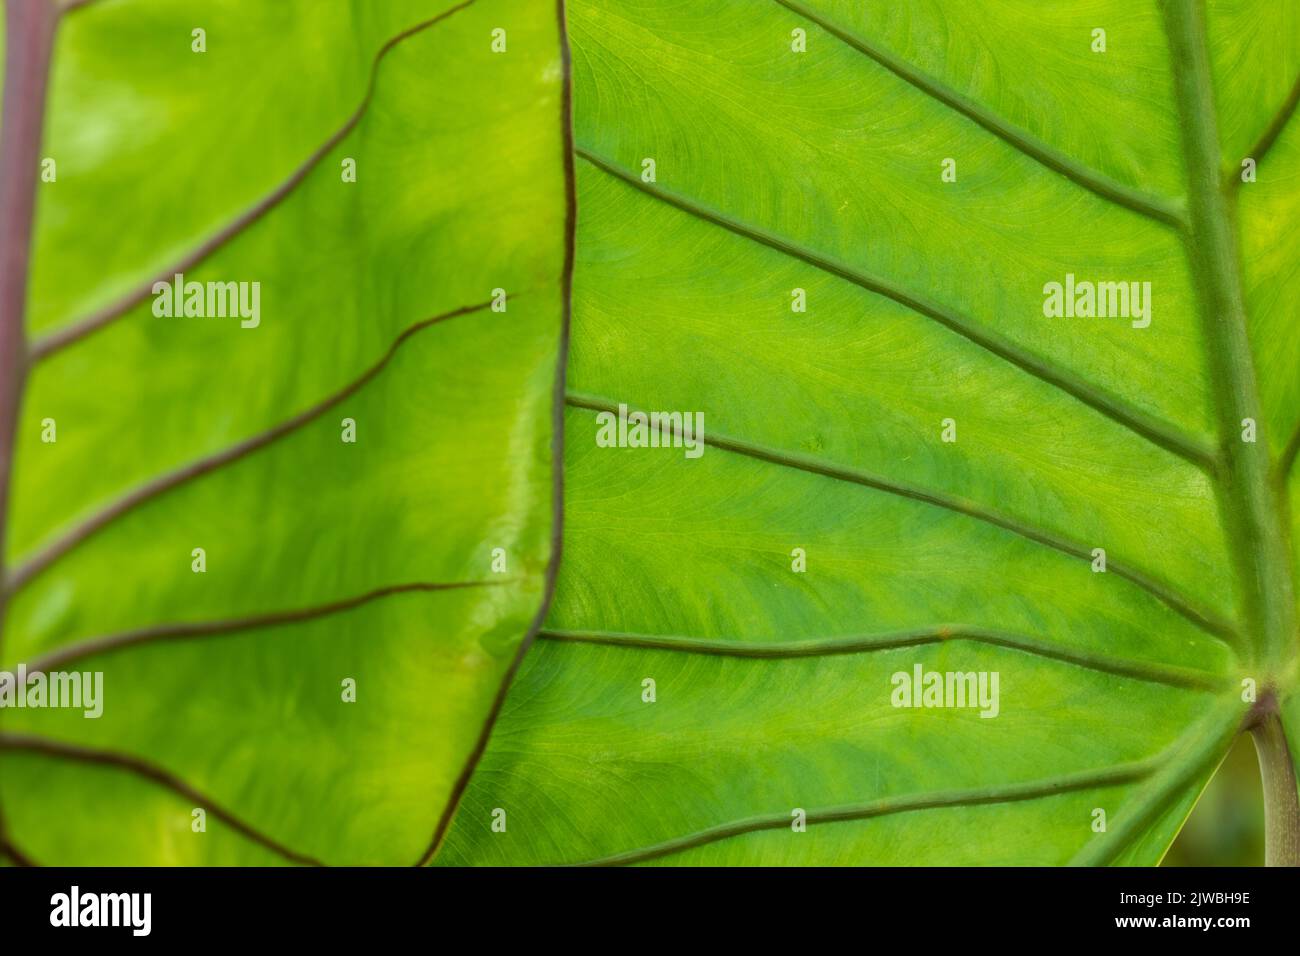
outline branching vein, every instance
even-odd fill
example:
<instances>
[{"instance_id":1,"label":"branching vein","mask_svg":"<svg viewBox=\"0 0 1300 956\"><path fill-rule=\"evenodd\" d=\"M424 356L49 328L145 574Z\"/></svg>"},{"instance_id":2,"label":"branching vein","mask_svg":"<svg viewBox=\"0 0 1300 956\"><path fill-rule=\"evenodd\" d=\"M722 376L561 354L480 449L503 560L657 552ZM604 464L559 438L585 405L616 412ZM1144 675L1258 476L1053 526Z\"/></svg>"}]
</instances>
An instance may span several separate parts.
<instances>
[{"instance_id":1,"label":"branching vein","mask_svg":"<svg viewBox=\"0 0 1300 956\"><path fill-rule=\"evenodd\" d=\"M798 0L774 0L779 4L814 23L852 48L862 53L912 86L949 108L963 115L1022 153L1102 198L1169 226L1184 228L1186 220L1183 203L1146 193L1080 163L1072 157L1040 140L1027 131L1015 127L986 107L877 46L839 26Z\"/></svg>"},{"instance_id":2,"label":"branching vein","mask_svg":"<svg viewBox=\"0 0 1300 956\"><path fill-rule=\"evenodd\" d=\"M459 308L425 319L409 327L398 336L380 359L357 378L316 404L270 429L214 454L196 460L157 477L123 496L73 527L17 566L5 585L10 597L65 555L116 521L148 502L186 483L216 471L268 446L300 429L357 392L372 380L388 365L402 345L417 333L438 323L486 309L489 302Z\"/></svg>"},{"instance_id":3,"label":"branching vein","mask_svg":"<svg viewBox=\"0 0 1300 956\"><path fill-rule=\"evenodd\" d=\"M1091 548L1052 532L997 513L974 502L874 475L864 471L793 452L766 447L746 440L732 438L713 432L703 439L706 445L767 462L871 488L939 507L995 526L1065 554L1085 560L1091 560ZM1205 631L1231 644L1237 639L1235 626L1208 609L1199 608L1176 590L1144 573L1108 559L1107 571L1143 589ZM573 407L617 413L618 403L605 398L570 392L566 401Z\"/></svg>"},{"instance_id":4,"label":"branching vein","mask_svg":"<svg viewBox=\"0 0 1300 956\"><path fill-rule=\"evenodd\" d=\"M34 735L0 732L0 751L31 753L51 758L93 764L127 771L164 787L226 824L243 836L291 862L302 865L323 866L318 860L288 848L260 831L236 815L170 772L133 755L107 750L96 749Z\"/></svg>"},{"instance_id":5,"label":"branching vein","mask_svg":"<svg viewBox=\"0 0 1300 956\"><path fill-rule=\"evenodd\" d=\"M807 810L806 821L809 826L866 819L900 813L932 809L967 807L1034 800L1082 790L1128 784L1152 774L1158 765L1155 759L1120 764L1104 769L1071 774L1020 784L891 797L854 805ZM746 818L647 846L576 864L583 866L611 866L643 862L748 833L789 828L791 823L790 810L786 810L769 815Z\"/></svg>"},{"instance_id":6,"label":"branching vein","mask_svg":"<svg viewBox=\"0 0 1300 956\"><path fill-rule=\"evenodd\" d=\"M798 259L871 292L882 295L938 323L1021 370L1057 388L1142 437L1211 473L1215 467L1214 449L1200 437L1192 435L1080 378L1071 370L1026 349L1010 339L916 293L905 290L889 280L875 276L758 227L751 226L691 199L656 185L642 182L639 176L580 146L575 150L584 160L638 189L686 213Z\"/></svg>"},{"instance_id":7,"label":"branching vein","mask_svg":"<svg viewBox=\"0 0 1300 956\"><path fill-rule=\"evenodd\" d=\"M1231 684L1231 678L1193 669L1150 662L1118 659L1089 651L1064 647L1041 639L999 630L958 625L944 625L936 627L863 635L789 641L764 642L706 639L668 635L633 634L620 632L543 629L538 636L546 640L742 658L775 660L862 653L957 641L968 641L1006 648L1114 675L1190 689L1222 689Z\"/></svg>"},{"instance_id":8,"label":"branching vein","mask_svg":"<svg viewBox=\"0 0 1300 956\"><path fill-rule=\"evenodd\" d=\"M347 612L387 597L404 594L452 591L515 584L520 580L503 576L494 580L454 582L419 582L381 587L362 594L306 607L272 611L232 618L191 622L177 622L134 629L79 641L61 648L26 665L28 674L55 671L92 656L130 647L158 642L230 635L252 630L306 622Z\"/></svg>"},{"instance_id":9,"label":"branching vein","mask_svg":"<svg viewBox=\"0 0 1300 956\"><path fill-rule=\"evenodd\" d=\"M189 271L261 219L290 195L337 145L346 138L365 115L372 101L381 63L387 54L403 41L420 33L472 4L476 0L464 0L440 14L415 25L388 40L377 52L372 63L366 91L359 105L346 121L276 188L173 264L114 302L86 317L37 339L31 346L32 362L40 361L101 329L130 311L148 298L155 283L170 280L175 274Z\"/></svg>"}]
</instances>

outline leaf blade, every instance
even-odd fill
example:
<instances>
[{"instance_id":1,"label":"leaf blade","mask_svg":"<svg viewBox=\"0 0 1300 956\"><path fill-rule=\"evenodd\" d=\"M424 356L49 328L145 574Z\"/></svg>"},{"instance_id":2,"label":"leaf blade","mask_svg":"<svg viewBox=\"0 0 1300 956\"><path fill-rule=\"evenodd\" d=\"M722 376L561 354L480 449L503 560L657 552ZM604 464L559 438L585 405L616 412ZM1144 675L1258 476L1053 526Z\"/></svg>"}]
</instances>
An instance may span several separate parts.
<instances>
[{"instance_id":1,"label":"leaf blade","mask_svg":"<svg viewBox=\"0 0 1300 956\"><path fill-rule=\"evenodd\" d=\"M170 798L111 802L126 834L169 831L167 840L122 839L88 827L60 835L42 794L78 774L0 744L6 833L41 863L90 858L129 862L265 862L265 849L229 830L236 819L303 858L327 862L412 863L429 841L546 597L553 566L558 473L553 436L567 299L565 73L555 12L513 2L459 4L420 2L373 11L376 22L409 15L428 28L404 31L376 61L365 29L347 39L357 7L331 10L363 73L375 66L369 106L299 182L246 228L225 231L190 278L259 278L265 286L262 325L250 330L215 319L159 319L145 302L95 334L44 356L26 394L9 557L22 562L63 531L108 510L110 519L20 582L6 608L4 663L45 659L103 673L109 699L98 722L60 711L5 711L7 742L26 734L145 761L229 812L198 836ZM185 158L214 168L210 199L238 209L240 190L222 194L230 169L203 156L201 136ZM60 421L60 441L45 447L31 436L44 411ZM203 95L215 100L232 95L226 67L206 75ZM504 20L510 27L510 56L492 54L491 30ZM280 9L296 41L310 42L312 22ZM97 7L90 6L76 43L94 47ZM466 307L490 299L496 286L507 290L507 312ZM207 547L207 572L190 574L190 547ZM341 417L356 421L357 443L341 442ZM356 183L340 178L340 160L357 159ZM341 679L356 680L357 703L341 700ZM290 152L296 136L287 130L271 151ZM116 89L138 97L145 89L127 78ZM494 547L503 551L508 569L494 572ZM160 43L143 17L138 37ZM64 813L85 793L60 797ZM116 399L107 415L97 392Z\"/></svg>"},{"instance_id":2,"label":"leaf blade","mask_svg":"<svg viewBox=\"0 0 1300 956\"><path fill-rule=\"evenodd\" d=\"M1290 680L1256 658L1261 636L1251 627L1231 648L1136 584L1154 581L1236 623L1243 612L1232 544L1221 527L1219 452L1230 439L1207 369L1199 290L1179 233L1099 198L989 133L999 115L1079 163L1149 194L1179 198L1188 187L1179 141L1173 63L1159 11L1113 5L1036 15L1033 35L986 9L953 11L828 2L796 5L839 30L807 30L807 54L791 51L789 4L573 3L578 150L600 169L578 169L582 203L570 396L565 563L543 641L526 662L440 863L666 862L694 864L1157 863L1249 712L1241 679ZM1189 461L1063 392L928 326L905 300L934 302L1211 452ZM999 809L935 808L818 828L813 812L1005 785L1087 777L1114 766L1151 766L1163 754L1186 754L1145 778ZM1043 283L1066 276L1150 280L1157 293L1151 327L1051 324L1041 312ZM863 634L928 633L940 627L1016 634L1089 661L1204 666L1218 692L1155 686L977 641L947 640L872 649ZM906 711L889 706L890 677L925 671L1003 674L1003 715L987 722L971 711ZM600 448L592 412L631 409L705 412L705 454L692 462L678 448ZM1077 543L1068 558L868 486L833 481L853 472L997 511ZM923 95L878 62L891 56L948 85L954 95ZM889 303L844 283L848 271L878 277L909 294ZM1112 566L1139 574L1091 573L1085 547L1104 543ZM1103 58L1088 51L1090 20L1106 24L1112 49ZM830 462L811 476L776 467L776 459ZM888 53L877 59L843 47L850 33ZM957 183L940 182L939 159L958 156ZM945 449L938 423L956 418L958 442ZM506 808L511 829L490 831L491 809ZM790 829L793 808L809 811L808 833ZM792 548L806 550L807 576L791 568ZM808 313L791 313L794 289L807 293ZM995 67L962 68L977 48ZM1038 109L1080 98L1087 111ZM656 702L642 701L642 679L655 678ZM847 645L862 653L810 656ZM748 463L733 452L770 449ZM997 85L1001 69L1024 82Z\"/></svg>"}]
</instances>

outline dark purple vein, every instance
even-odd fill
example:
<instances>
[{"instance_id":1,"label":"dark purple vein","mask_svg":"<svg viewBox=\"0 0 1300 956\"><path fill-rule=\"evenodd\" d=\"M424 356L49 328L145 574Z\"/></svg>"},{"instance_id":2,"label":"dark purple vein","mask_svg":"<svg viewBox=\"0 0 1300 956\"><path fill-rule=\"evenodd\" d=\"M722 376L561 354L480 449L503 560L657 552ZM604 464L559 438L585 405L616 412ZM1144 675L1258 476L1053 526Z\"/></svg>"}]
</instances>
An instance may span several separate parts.
<instances>
[{"instance_id":1,"label":"dark purple vein","mask_svg":"<svg viewBox=\"0 0 1300 956\"><path fill-rule=\"evenodd\" d=\"M417 861L415 866L424 866L434 858L441 847L473 775L487 747L492 730L504 705L509 689L549 610L553 598L561 560L564 490L564 415L571 316L572 282L576 249L577 204L574 166L571 57L568 39L564 0L555 0L562 70L560 123L562 132L562 162L564 171L566 215L564 242L564 258L560 279L562 290L562 323L552 395L552 508L551 549L542 601L504 677L477 739L456 781L440 816L429 844Z\"/></svg>"},{"instance_id":2,"label":"dark purple vein","mask_svg":"<svg viewBox=\"0 0 1300 956\"><path fill-rule=\"evenodd\" d=\"M937 809L968 807L1030 801L1084 790L1128 784L1151 775L1159 766L1159 757L1096 770L1062 775L1052 778L1024 783L957 791L915 794L884 798L860 804L808 810L805 819L811 825L863 820L900 813ZM575 864L579 866L613 866L644 862L753 832L789 829L791 822L790 810L783 810L772 814L734 821L654 844Z\"/></svg>"},{"instance_id":3,"label":"dark purple vein","mask_svg":"<svg viewBox=\"0 0 1300 956\"><path fill-rule=\"evenodd\" d=\"M145 627L87 639L61 648L31 662L27 668L27 673L49 672L92 656L142 644L229 635L251 630L305 622L346 612L393 595L463 590L517 583L519 579L503 577L495 580L436 583L419 582L382 587L362 594L313 606L267 612L235 618L190 622L178 622Z\"/></svg>"},{"instance_id":4,"label":"dark purple vein","mask_svg":"<svg viewBox=\"0 0 1300 956\"><path fill-rule=\"evenodd\" d=\"M28 364L25 318L31 240L46 88L57 21L56 11L50 4L8 0L5 8L8 55L5 67L2 123L0 127L0 585L5 581L9 487L12 475L14 442ZM0 636L2 640L5 604L4 593L0 589Z\"/></svg>"},{"instance_id":5,"label":"dark purple vein","mask_svg":"<svg viewBox=\"0 0 1300 956\"><path fill-rule=\"evenodd\" d=\"M747 641L596 631L542 630L538 636L545 640L751 659L778 660L837 655L850 655L951 642L968 641L1004 648L1108 674L1188 689L1221 689L1233 685L1232 678L1194 669L1152 662L1120 659L1086 650L1060 646L1045 640L993 629L956 625L941 626L871 634L786 641Z\"/></svg>"},{"instance_id":6,"label":"dark purple vein","mask_svg":"<svg viewBox=\"0 0 1300 956\"><path fill-rule=\"evenodd\" d=\"M744 222L685 195L641 181L640 177L606 158L579 146L574 149L582 159L635 189L685 213L801 261L873 293L888 298L918 314L927 317L1007 363L1056 388L1150 442L1179 456L1213 477L1218 467L1215 450L1203 439L1136 406L1075 373L1071 368L1049 357L1035 353L1002 334L894 282L825 255L786 237Z\"/></svg>"},{"instance_id":7,"label":"dark purple vein","mask_svg":"<svg viewBox=\"0 0 1300 956\"><path fill-rule=\"evenodd\" d=\"M115 521L147 502L179 486L224 467L268 446L311 422L364 387L388 365L402 345L417 333L438 323L486 309L490 302L460 308L425 319L405 329L394 341L380 359L359 377L313 406L268 430L212 455L198 459L154 479L128 493L73 527L38 551L15 569L11 579L5 582L6 593L11 596L59 559Z\"/></svg>"},{"instance_id":8,"label":"dark purple vein","mask_svg":"<svg viewBox=\"0 0 1300 956\"><path fill-rule=\"evenodd\" d=\"M8 857L15 866L24 867L35 867L39 865L32 857L22 850L13 842L3 810L0 810L0 858Z\"/></svg>"},{"instance_id":9,"label":"dark purple vein","mask_svg":"<svg viewBox=\"0 0 1300 956\"><path fill-rule=\"evenodd\" d=\"M366 113L373 98L380 66L386 55L399 44L471 5L476 0L465 0L436 16L417 24L389 39L377 52L372 62L367 88L362 100L351 116L284 181L270 193L173 264L115 302L84 318L35 340L31 350L31 361L37 362L101 329L148 298L155 283L165 281L198 265L218 249L255 223L289 196L321 161L351 132Z\"/></svg>"},{"instance_id":10,"label":"dark purple vein","mask_svg":"<svg viewBox=\"0 0 1300 956\"><path fill-rule=\"evenodd\" d=\"M0 657L2 653L6 613L9 489L13 467L13 452L28 363L25 315L36 187L50 62L57 28L57 11L51 4L7 0L3 108L0 124ZM7 841L3 815L0 811L0 841Z\"/></svg>"},{"instance_id":11,"label":"dark purple vein","mask_svg":"<svg viewBox=\"0 0 1300 956\"><path fill-rule=\"evenodd\" d=\"M34 859L21 850L9 838L0 838L0 856L7 856L17 867L34 868L39 866Z\"/></svg>"},{"instance_id":12,"label":"dark purple vein","mask_svg":"<svg viewBox=\"0 0 1300 956\"><path fill-rule=\"evenodd\" d=\"M196 807L217 818L248 839L292 862L302 865L325 866L321 862L309 856L290 849L262 833L173 774L136 756L115 751L101 750L32 735L0 732L0 751L32 753L52 758L87 763L125 770L156 783L189 800Z\"/></svg>"},{"instance_id":13,"label":"dark purple vein","mask_svg":"<svg viewBox=\"0 0 1300 956\"><path fill-rule=\"evenodd\" d=\"M897 495L951 511L989 524L1070 556L1086 560L1091 560L1091 548L1049 531L988 509L972 501L891 480L856 469L820 459L721 435L716 432L702 439L705 444L748 457ZM1188 598L1166 584L1124 564L1108 560L1107 571L1139 587L1202 629L1234 647L1239 640L1235 626L1208 609L1196 607ZM594 411L618 413L618 403L602 397L569 393L566 400L572 406Z\"/></svg>"}]
</instances>

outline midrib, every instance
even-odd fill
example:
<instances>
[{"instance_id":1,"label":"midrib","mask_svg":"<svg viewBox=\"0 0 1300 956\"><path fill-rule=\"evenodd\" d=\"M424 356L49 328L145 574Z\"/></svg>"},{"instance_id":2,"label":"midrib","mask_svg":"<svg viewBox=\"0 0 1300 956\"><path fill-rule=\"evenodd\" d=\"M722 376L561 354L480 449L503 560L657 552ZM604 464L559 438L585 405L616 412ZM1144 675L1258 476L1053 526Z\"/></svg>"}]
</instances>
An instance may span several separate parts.
<instances>
[{"instance_id":1,"label":"midrib","mask_svg":"<svg viewBox=\"0 0 1300 956\"><path fill-rule=\"evenodd\" d=\"M1242 420L1261 421L1256 374L1249 339L1240 277L1235 218L1222 178L1217 124L1201 3L1196 0L1166 0L1162 5L1173 64L1174 91L1181 122L1188 181L1189 224L1183 239L1196 283L1223 460L1216 475L1219 503L1232 557L1242 589L1248 643L1257 663L1276 675L1294 651L1295 614L1289 553L1282 525L1279 491L1270 479L1269 442L1248 443L1241 440Z\"/></svg>"},{"instance_id":2,"label":"midrib","mask_svg":"<svg viewBox=\"0 0 1300 956\"><path fill-rule=\"evenodd\" d=\"M46 91L58 16L54 3L11 3L5 4L6 34L3 117L0 127L0 374L0 643L4 636L7 584L5 569L7 545L7 520L16 431L26 374L27 354L25 315L30 248ZM8 841L4 816L0 810L0 847L17 859L26 859Z\"/></svg>"},{"instance_id":3,"label":"midrib","mask_svg":"<svg viewBox=\"0 0 1300 956\"><path fill-rule=\"evenodd\" d=\"M27 367L25 312L32 228L48 72L58 15L53 4L8 3L5 8L8 37L8 58L5 63L3 121L0 125L0 373L0 638L3 632L7 583L5 569L9 492L17 427Z\"/></svg>"},{"instance_id":4,"label":"midrib","mask_svg":"<svg viewBox=\"0 0 1300 956\"><path fill-rule=\"evenodd\" d=\"M1201 0L1165 0L1162 4L1173 67L1175 97L1180 115L1188 180L1188 226L1183 239L1197 284L1223 461L1216 475L1219 505L1243 595L1247 646L1263 673L1250 722L1263 776L1267 865L1300 865L1300 806L1292 757L1277 710L1277 699L1286 691L1273 686L1294 656L1296 621L1288 541L1283 524L1282 489L1272 480L1268 439L1249 444L1241 440L1242 419L1261 420L1255 367L1250 347L1240 276L1234 210L1220 170L1218 132Z\"/></svg>"}]
</instances>

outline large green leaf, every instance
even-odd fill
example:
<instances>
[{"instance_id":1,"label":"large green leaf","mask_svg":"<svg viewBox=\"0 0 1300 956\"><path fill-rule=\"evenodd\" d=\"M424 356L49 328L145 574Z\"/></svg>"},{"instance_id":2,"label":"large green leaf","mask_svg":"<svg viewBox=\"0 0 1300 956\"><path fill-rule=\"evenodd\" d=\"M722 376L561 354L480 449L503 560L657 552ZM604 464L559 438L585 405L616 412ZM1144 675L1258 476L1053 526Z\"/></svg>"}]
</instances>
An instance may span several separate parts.
<instances>
[{"instance_id":1,"label":"large green leaf","mask_svg":"<svg viewBox=\"0 0 1300 956\"><path fill-rule=\"evenodd\" d=\"M1293 121L1300 47L1294 7L1265 0L1144 2L862 3L855 0L572 0L579 223L567 432L564 563L543 639L528 655L438 859L440 863L1156 863L1239 730L1249 722L1275 729L1280 698L1297 733L1295 597L1284 495L1300 413L1296 175L1300 130ZM598 447L598 414L618 407L704 413L708 449ZM1046 317L1043 291L1070 273L1082 280L1152 283L1152 320ZM1000 710L892 707L892 676L923 671L999 673ZM1296 791L1284 751L1265 736L1274 811L1295 813ZM1243 157L1258 162L1258 182L1238 181ZM1242 419L1255 419L1259 440L1243 442ZM791 311L794 289L806 291L807 312Z\"/></svg>"},{"instance_id":2,"label":"large green leaf","mask_svg":"<svg viewBox=\"0 0 1300 956\"><path fill-rule=\"evenodd\" d=\"M0 798L10 851L42 863L255 863L293 861L415 863L431 846L542 608L551 566L558 471L552 449L567 289L567 79L561 22L553 6L524 0L339 2L102 0L53 16L54 4L11 2L9 91L5 179L37 193L25 324L32 357L20 408L5 396L4 421L18 417L5 546L4 643L0 666L103 672L103 717L64 710L3 710L0 728ZM192 281L260 281L260 325L244 329L238 319L156 316L152 284L179 271ZM43 47L54 46L42 142L39 79ZM1 304L5 329L22 331L22 294ZM5 221L6 250L26 256L25 228ZM6 348L0 382L17 384L22 354ZM56 160L57 180L36 182L38 156ZM193 548L206 549L206 572L192 572ZM207 811L206 833L192 831L193 809ZM44 420L55 420L56 442L43 442ZM356 681L356 702L344 702L344 680ZM344 442L344 419L355 421L355 442ZM493 51L495 30L505 30L505 52ZM191 49L201 27L207 51Z\"/></svg>"}]
</instances>

